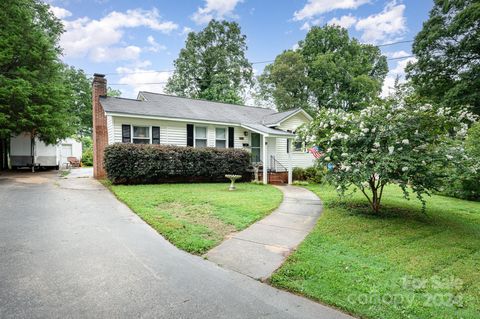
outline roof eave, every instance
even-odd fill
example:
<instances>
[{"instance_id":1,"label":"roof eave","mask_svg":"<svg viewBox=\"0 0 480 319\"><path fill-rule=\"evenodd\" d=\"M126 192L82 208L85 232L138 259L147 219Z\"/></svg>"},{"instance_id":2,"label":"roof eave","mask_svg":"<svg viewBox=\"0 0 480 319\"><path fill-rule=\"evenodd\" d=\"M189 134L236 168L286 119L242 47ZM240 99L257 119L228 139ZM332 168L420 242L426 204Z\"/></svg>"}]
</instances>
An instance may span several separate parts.
<instances>
[{"instance_id":1,"label":"roof eave","mask_svg":"<svg viewBox=\"0 0 480 319\"><path fill-rule=\"evenodd\" d=\"M314 120L313 119L307 112L300 108L299 107L296 111L289 115L288 115L276 123L266 125L266 126L271 127L279 126L280 124L290 118L299 113L301 113L310 121Z\"/></svg>"}]
</instances>

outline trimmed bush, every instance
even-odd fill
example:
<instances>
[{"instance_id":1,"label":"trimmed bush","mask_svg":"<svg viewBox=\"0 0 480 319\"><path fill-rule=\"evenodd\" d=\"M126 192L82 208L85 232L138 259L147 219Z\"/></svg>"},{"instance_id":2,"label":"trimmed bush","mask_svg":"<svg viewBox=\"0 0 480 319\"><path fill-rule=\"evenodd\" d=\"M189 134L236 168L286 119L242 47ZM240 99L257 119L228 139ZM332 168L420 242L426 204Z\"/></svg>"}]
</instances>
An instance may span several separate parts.
<instances>
[{"instance_id":1,"label":"trimmed bush","mask_svg":"<svg viewBox=\"0 0 480 319\"><path fill-rule=\"evenodd\" d=\"M295 181L306 181L305 169L300 167L294 167L292 171L292 179Z\"/></svg>"},{"instance_id":2,"label":"trimmed bush","mask_svg":"<svg viewBox=\"0 0 480 319\"><path fill-rule=\"evenodd\" d=\"M312 183L321 183L323 182L324 172L320 169L312 166L305 169L299 167L295 167L292 172L292 177L294 181L306 181Z\"/></svg>"},{"instance_id":3,"label":"trimmed bush","mask_svg":"<svg viewBox=\"0 0 480 319\"><path fill-rule=\"evenodd\" d=\"M250 163L250 155L247 151L238 149L197 148L187 147L156 145L114 144L106 147L104 155L104 165L109 179L115 184L171 183L176 182L209 182L226 181L224 174L233 174L242 175L244 180L251 179L251 174L247 172Z\"/></svg>"}]
</instances>

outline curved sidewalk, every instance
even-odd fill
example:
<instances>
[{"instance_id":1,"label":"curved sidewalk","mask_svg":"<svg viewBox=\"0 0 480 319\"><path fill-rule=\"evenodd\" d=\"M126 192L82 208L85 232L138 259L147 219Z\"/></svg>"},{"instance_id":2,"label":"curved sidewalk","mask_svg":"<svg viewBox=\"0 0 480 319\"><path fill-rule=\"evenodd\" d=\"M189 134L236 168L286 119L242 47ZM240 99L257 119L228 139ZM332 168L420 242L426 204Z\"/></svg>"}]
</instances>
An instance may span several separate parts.
<instances>
[{"instance_id":1,"label":"curved sidewalk","mask_svg":"<svg viewBox=\"0 0 480 319\"><path fill-rule=\"evenodd\" d=\"M206 255L207 259L216 263L223 267L230 269L259 280L266 280L283 263L286 258L303 240L314 226L322 211L322 205L320 200L315 194L304 188L292 186L277 186L284 194L283 202L273 213L242 231L235 234L218 246L209 251Z\"/></svg>"}]
</instances>

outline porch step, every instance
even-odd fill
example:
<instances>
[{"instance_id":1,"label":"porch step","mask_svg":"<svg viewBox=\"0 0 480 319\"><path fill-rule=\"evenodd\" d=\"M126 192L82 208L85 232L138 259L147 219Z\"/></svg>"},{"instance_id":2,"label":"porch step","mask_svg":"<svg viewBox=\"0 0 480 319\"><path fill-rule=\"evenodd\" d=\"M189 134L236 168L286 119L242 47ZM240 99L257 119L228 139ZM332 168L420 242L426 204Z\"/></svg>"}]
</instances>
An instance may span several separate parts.
<instances>
[{"instance_id":1,"label":"porch step","mask_svg":"<svg viewBox=\"0 0 480 319\"><path fill-rule=\"evenodd\" d=\"M272 172L268 173L268 179L270 184L280 185L287 184L288 182L288 172ZM261 173L259 173L259 180L262 180L263 176L263 174Z\"/></svg>"}]
</instances>

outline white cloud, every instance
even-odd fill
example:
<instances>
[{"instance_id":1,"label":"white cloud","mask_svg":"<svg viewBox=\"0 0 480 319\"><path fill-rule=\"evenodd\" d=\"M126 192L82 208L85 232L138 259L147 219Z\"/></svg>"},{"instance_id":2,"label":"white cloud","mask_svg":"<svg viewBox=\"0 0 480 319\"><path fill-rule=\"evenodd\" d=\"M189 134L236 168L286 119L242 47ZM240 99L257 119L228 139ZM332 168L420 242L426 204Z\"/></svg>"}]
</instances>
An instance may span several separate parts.
<instances>
[{"instance_id":1,"label":"white cloud","mask_svg":"<svg viewBox=\"0 0 480 319\"><path fill-rule=\"evenodd\" d=\"M156 42L155 38L151 35L147 37L147 41L150 45L151 46L146 48L146 49L151 52L158 52L164 50L166 50L166 46L164 45L162 45Z\"/></svg>"},{"instance_id":2,"label":"white cloud","mask_svg":"<svg viewBox=\"0 0 480 319\"><path fill-rule=\"evenodd\" d=\"M314 26L319 25L321 24L323 20L322 18L319 18L317 19L304 22L302 26L301 25L300 30L304 30L306 31L310 30L310 28Z\"/></svg>"},{"instance_id":3,"label":"white cloud","mask_svg":"<svg viewBox=\"0 0 480 319\"><path fill-rule=\"evenodd\" d=\"M226 17L237 17L234 13L235 6L239 3L244 1L242 0L205 0L205 6L198 8L196 12L192 15L191 19L198 24L204 24L208 23L211 19L218 19L220 20Z\"/></svg>"},{"instance_id":4,"label":"white cloud","mask_svg":"<svg viewBox=\"0 0 480 319\"><path fill-rule=\"evenodd\" d=\"M141 52L141 48L134 46L129 46L125 47L107 47L109 48L101 47L93 48L89 55L90 59L94 62L105 62L127 60L137 60Z\"/></svg>"},{"instance_id":5,"label":"white cloud","mask_svg":"<svg viewBox=\"0 0 480 319\"><path fill-rule=\"evenodd\" d=\"M59 19L64 19L64 18L72 16L72 14L69 10L62 8L54 6L50 6L50 11Z\"/></svg>"},{"instance_id":6,"label":"white cloud","mask_svg":"<svg viewBox=\"0 0 480 319\"><path fill-rule=\"evenodd\" d=\"M363 32L361 38L364 42L373 43L377 43L388 40L391 40L395 37L401 36L407 31L406 20L404 16L405 5L401 4L397 5L395 0L387 4L382 12L366 17L368 18L361 19L356 23L355 30Z\"/></svg>"},{"instance_id":7,"label":"white cloud","mask_svg":"<svg viewBox=\"0 0 480 319\"><path fill-rule=\"evenodd\" d=\"M132 67L120 67L116 69L117 72L121 77L118 83L128 85L127 88L121 87L122 93L128 97L136 97L139 91L147 91L159 93L163 93L164 88L168 79L173 74L170 72L157 72L149 68L151 65L150 61L143 61Z\"/></svg>"},{"instance_id":8,"label":"white cloud","mask_svg":"<svg viewBox=\"0 0 480 319\"><path fill-rule=\"evenodd\" d=\"M181 34L184 35L185 35L193 31L193 29L189 27L183 27Z\"/></svg>"},{"instance_id":9,"label":"white cloud","mask_svg":"<svg viewBox=\"0 0 480 319\"><path fill-rule=\"evenodd\" d=\"M332 25L336 25L347 29L354 25L357 21L357 18L353 16L349 15L344 15L339 19L335 17L329 21L328 20L327 24Z\"/></svg>"},{"instance_id":10,"label":"white cloud","mask_svg":"<svg viewBox=\"0 0 480 319\"><path fill-rule=\"evenodd\" d=\"M398 61L395 68L390 70L387 75L383 83L381 96L386 97L394 92L394 87L395 81L398 77L400 83L405 82L405 68L409 62L415 62L417 58L411 57ZM401 52L403 51L398 51Z\"/></svg>"},{"instance_id":11,"label":"white cloud","mask_svg":"<svg viewBox=\"0 0 480 319\"><path fill-rule=\"evenodd\" d=\"M294 13L294 20L298 21L311 18L317 15L323 14L334 10L341 9L355 9L362 5L370 2L370 0L308 0L305 6L300 10Z\"/></svg>"},{"instance_id":12,"label":"white cloud","mask_svg":"<svg viewBox=\"0 0 480 319\"><path fill-rule=\"evenodd\" d=\"M397 58L401 58L406 57L411 55L411 53L409 53L403 50L399 50L401 51L390 52L386 52L385 54L387 57L396 59Z\"/></svg>"},{"instance_id":13,"label":"white cloud","mask_svg":"<svg viewBox=\"0 0 480 319\"><path fill-rule=\"evenodd\" d=\"M114 45L120 43L123 37L125 29L129 28L146 27L156 31L167 33L178 28L178 25L170 21L162 21L157 9L148 10L134 9L123 13L114 11L99 20L95 20L85 17L69 21L64 19L66 32L61 36L61 44L64 49L65 55L71 57L83 57L88 56L97 61L107 59L111 61L115 58L125 60L118 54L121 49L129 54L125 57L136 58L135 50L128 46L123 48L111 48Z\"/></svg>"}]
</instances>

